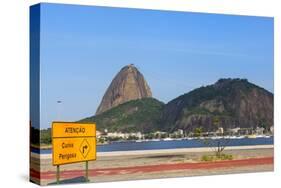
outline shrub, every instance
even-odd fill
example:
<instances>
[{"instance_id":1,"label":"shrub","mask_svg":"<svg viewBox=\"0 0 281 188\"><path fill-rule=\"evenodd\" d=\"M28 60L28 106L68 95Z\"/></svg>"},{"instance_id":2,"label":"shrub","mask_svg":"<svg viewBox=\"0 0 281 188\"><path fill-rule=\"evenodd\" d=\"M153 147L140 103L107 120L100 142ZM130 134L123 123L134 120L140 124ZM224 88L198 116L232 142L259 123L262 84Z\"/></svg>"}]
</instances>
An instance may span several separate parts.
<instances>
[{"instance_id":1,"label":"shrub","mask_svg":"<svg viewBox=\"0 0 281 188\"><path fill-rule=\"evenodd\" d=\"M205 162L209 161L213 161L226 160L233 160L233 155L229 154L222 154L218 155L204 155L201 157L201 161L207 161Z\"/></svg>"}]
</instances>

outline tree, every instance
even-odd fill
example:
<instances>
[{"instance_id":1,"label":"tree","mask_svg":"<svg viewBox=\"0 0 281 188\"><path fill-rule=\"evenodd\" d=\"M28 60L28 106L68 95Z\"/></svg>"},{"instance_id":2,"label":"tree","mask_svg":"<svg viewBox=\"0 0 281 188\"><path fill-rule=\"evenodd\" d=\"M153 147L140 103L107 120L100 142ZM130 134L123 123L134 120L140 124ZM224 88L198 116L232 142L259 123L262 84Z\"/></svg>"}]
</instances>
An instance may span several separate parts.
<instances>
[{"instance_id":1,"label":"tree","mask_svg":"<svg viewBox=\"0 0 281 188\"><path fill-rule=\"evenodd\" d=\"M270 128L267 124L265 119L263 119L259 121L259 127L264 128L265 133L269 132L270 130Z\"/></svg>"},{"instance_id":2,"label":"tree","mask_svg":"<svg viewBox=\"0 0 281 188\"><path fill-rule=\"evenodd\" d=\"M230 139L225 138L225 134L223 130L222 132L219 133L222 138L216 139L207 139L205 140L205 144L209 146L209 147L213 149L217 157L220 158L222 153L223 152L230 141ZM213 124L217 130L221 127L219 126L221 121L219 116L215 116L213 119Z\"/></svg>"},{"instance_id":3,"label":"tree","mask_svg":"<svg viewBox=\"0 0 281 188\"><path fill-rule=\"evenodd\" d=\"M194 136L197 137L198 137L202 136L203 128L201 127L197 128L195 128L194 132Z\"/></svg>"},{"instance_id":4,"label":"tree","mask_svg":"<svg viewBox=\"0 0 281 188\"><path fill-rule=\"evenodd\" d=\"M221 133L219 133L222 138L211 139L207 137L206 136L203 140L203 144L207 146L212 149L215 153L215 155L220 159L223 152L227 146L230 141L230 139L225 138L225 136L224 132ZM219 129L220 122L221 122L219 117L217 116L216 115L213 119L213 124L215 128L215 129ZM202 137L203 135L203 130L201 126L200 128L196 128L194 131L194 136L197 137Z\"/></svg>"}]
</instances>

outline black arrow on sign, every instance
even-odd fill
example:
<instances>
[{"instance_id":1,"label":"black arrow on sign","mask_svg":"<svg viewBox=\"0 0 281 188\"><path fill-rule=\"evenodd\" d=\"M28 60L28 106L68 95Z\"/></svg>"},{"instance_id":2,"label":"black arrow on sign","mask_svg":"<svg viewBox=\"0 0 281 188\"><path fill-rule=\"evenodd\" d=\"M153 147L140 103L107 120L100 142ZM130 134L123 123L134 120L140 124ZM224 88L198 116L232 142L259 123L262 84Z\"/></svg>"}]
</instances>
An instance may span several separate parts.
<instances>
[{"instance_id":1,"label":"black arrow on sign","mask_svg":"<svg viewBox=\"0 0 281 188\"><path fill-rule=\"evenodd\" d=\"M83 146L82 151L84 154L84 148L85 150L89 147L86 145L84 146Z\"/></svg>"}]
</instances>

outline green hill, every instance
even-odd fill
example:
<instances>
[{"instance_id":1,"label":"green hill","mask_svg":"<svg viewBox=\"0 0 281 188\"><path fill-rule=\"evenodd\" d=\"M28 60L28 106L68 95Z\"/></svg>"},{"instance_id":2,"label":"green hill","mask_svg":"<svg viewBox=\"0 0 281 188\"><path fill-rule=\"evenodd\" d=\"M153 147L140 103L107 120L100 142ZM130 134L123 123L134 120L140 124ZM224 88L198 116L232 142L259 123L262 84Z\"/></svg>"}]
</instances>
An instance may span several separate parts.
<instances>
[{"instance_id":1,"label":"green hill","mask_svg":"<svg viewBox=\"0 0 281 188\"><path fill-rule=\"evenodd\" d=\"M78 122L95 122L97 125L97 130L102 131L106 129L110 132L139 132L147 133L153 131L159 130L159 123L162 111L164 107L164 103L161 102L153 98L144 98L130 101L119 105L101 114L83 119Z\"/></svg>"},{"instance_id":2,"label":"green hill","mask_svg":"<svg viewBox=\"0 0 281 188\"><path fill-rule=\"evenodd\" d=\"M215 131L218 127L222 127L226 129L235 127L248 128L255 128L258 126L265 126L268 128L273 125L273 94L260 87L253 84L244 79L220 79L214 84L199 88L180 96L166 104L161 118L162 124L162 129L169 132L175 130L182 129L188 132L191 131L198 127L202 127L204 131ZM215 119L217 123L213 123Z\"/></svg>"}]
</instances>

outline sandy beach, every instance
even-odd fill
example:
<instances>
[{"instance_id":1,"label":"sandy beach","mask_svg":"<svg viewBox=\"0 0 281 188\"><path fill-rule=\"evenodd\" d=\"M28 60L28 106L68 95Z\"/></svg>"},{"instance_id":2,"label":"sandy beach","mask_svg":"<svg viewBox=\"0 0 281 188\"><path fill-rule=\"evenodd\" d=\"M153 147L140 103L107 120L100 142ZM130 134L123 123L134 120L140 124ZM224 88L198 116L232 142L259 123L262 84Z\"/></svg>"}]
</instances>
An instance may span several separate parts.
<instances>
[{"instance_id":1,"label":"sandy beach","mask_svg":"<svg viewBox=\"0 0 281 188\"><path fill-rule=\"evenodd\" d=\"M142 179L176 177L218 174L241 173L264 171L273 171L273 161L274 152L273 145L261 145L259 146L241 146L227 147L224 153L233 155L234 158L230 164L226 163L215 166L201 161L202 155L212 154L212 150L209 148L194 148L180 149L158 150L132 151L108 152L97 152L97 161L89 161L90 176L89 178L91 182L117 181L133 179ZM31 173L33 177L33 181L38 181L38 177L41 176L41 184L46 185L55 182L55 177L56 167L52 165L51 154L40 154L32 153ZM85 167L85 163L76 163L60 166L61 174L62 172L61 180L73 179L83 176ZM189 165L191 164L195 165L182 169L174 165ZM154 165L158 165L159 170L150 170L149 167ZM253 161L251 165L248 165L252 159L264 159L266 160ZM207 166L200 168L201 163ZM234 164L235 160L239 163ZM41 166L38 165L40 160Z\"/></svg>"}]
</instances>

